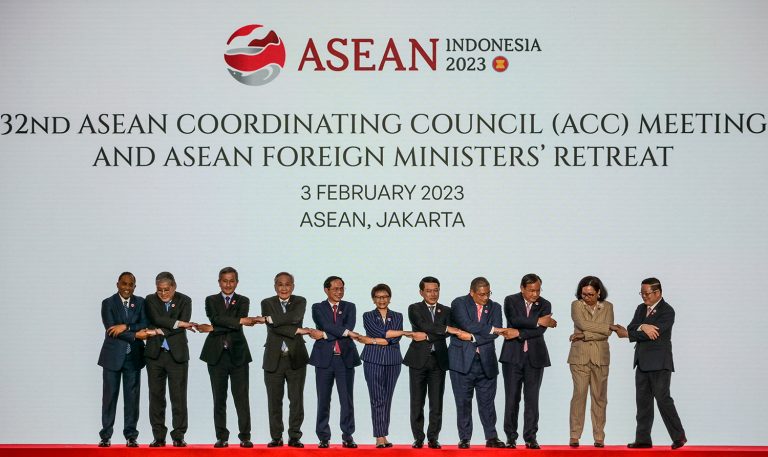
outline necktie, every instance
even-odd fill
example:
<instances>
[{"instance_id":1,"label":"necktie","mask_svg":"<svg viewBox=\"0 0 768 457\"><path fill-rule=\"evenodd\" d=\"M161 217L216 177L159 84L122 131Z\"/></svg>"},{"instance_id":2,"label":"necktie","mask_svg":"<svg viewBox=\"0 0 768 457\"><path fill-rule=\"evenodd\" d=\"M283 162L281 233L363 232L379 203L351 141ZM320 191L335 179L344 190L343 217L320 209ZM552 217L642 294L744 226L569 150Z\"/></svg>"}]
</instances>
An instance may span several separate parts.
<instances>
[{"instance_id":1,"label":"necktie","mask_svg":"<svg viewBox=\"0 0 768 457\"><path fill-rule=\"evenodd\" d=\"M124 309L126 317L126 319L128 318L128 314L129 308L128 300L123 300ZM129 343L126 348L126 354L129 354L131 351L131 347Z\"/></svg>"},{"instance_id":2,"label":"necktie","mask_svg":"<svg viewBox=\"0 0 768 457\"><path fill-rule=\"evenodd\" d=\"M649 317L650 316L652 311L652 307L648 306L646 312L646 317Z\"/></svg>"},{"instance_id":3,"label":"necktie","mask_svg":"<svg viewBox=\"0 0 768 457\"><path fill-rule=\"evenodd\" d=\"M281 299L280 303L282 308L283 313L286 313L287 309L287 306L288 302L286 301L282 301ZM284 340L281 345L281 351L284 353L288 352L288 347Z\"/></svg>"},{"instance_id":4,"label":"necktie","mask_svg":"<svg viewBox=\"0 0 768 457\"><path fill-rule=\"evenodd\" d=\"M166 350L166 351L170 351L170 349L167 341L164 335L163 339L162 348ZM165 302L165 308L166 312L169 312L170 308L171 302Z\"/></svg>"},{"instance_id":5,"label":"necktie","mask_svg":"<svg viewBox=\"0 0 768 457\"><path fill-rule=\"evenodd\" d=\"M332 306L333 318L334 323L336 323L337 319L338 304L333 304ZM336 340L334 346L334 353L339 354L340 354L340 346L338 340Z\"/></svg>"},{"instance_id":6,"label":"necktie","mask_svg":"<svg viewBox=\"0 0 768 457\"><path fill-rule=\"evenodd\" d=\"M231 298L230 296L226 296L225 299L225 309L229 309Z\"/></svg>"},{"instance_id":7,"label":"necktie","mask_svg":"<svg viewBox=\"0 0 768 457\"><path fill-rule=\"evenodd\" d=\"M428 305L429 310L432 318L433 323L435 319L435 311L436 305Z\"/></svg>"},{"instance_id":8,"label":"necktie","mask_svg":"<svg viewBox=\"0 0 768 457\"><path fill-rule=\"evenodd\" d=\"M530 317L530 313L532 305L532 303L525 302L526 308L526 316L529 317ZM524 341L524 345L523 349L525 353L526 352L528 351L528 347L527 340Z\"/></svg>"}]
</instances>

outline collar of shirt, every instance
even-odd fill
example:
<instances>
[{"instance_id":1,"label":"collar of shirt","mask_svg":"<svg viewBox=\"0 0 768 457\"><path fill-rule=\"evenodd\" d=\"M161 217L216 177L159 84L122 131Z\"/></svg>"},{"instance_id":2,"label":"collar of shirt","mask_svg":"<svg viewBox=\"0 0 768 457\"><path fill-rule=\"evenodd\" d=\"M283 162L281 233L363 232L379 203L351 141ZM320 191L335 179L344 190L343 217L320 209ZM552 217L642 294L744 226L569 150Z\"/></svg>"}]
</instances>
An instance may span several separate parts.
<instances>
[{"instance_id":1,"label":"collar of shirt","mask_svg":"<svg viewBox=\"0 0 768 457\"><path fill-rule=\"evenodd\" d=\"M331 307L335 305L338 306L340 302L335 303L333 302L329 299L328 298L328 302Z\"/></svg>"},{"instance_id":2,"label":"collar of shirt","mask_svg":"<svg viewBox=\"0 0 768 457\"><path fill-rule=\"evenodd\" d=\"M532 302L534 303L529 302L526 300L524 300L524 302L526 306L527 307L531 307L537 303L538 302Z\"/></svg>"},{"instance_id":3,"label":"collar of shirt","mask_svg":"<svg viewBox=\"0 0 768 457\"><path fill-rule=\"evenodd\" d=\"M651 306L647 308L649 308L651 312L655 310L656 306L659 304L662 299L658 299L660 300L658 301Z\"/></svg>"},{"instance_id":4,"label":"collar of shirt","mask_svg":"<svg viewBox=\"0 0 768 457\"><path fill-rule=\"evenodd\" d=\"M234 293L230 295L227 295L222 292L221 294L226 303L226 298L229 297L230 299L230 303L233 297Z\"/></svg>"}]
</instances>

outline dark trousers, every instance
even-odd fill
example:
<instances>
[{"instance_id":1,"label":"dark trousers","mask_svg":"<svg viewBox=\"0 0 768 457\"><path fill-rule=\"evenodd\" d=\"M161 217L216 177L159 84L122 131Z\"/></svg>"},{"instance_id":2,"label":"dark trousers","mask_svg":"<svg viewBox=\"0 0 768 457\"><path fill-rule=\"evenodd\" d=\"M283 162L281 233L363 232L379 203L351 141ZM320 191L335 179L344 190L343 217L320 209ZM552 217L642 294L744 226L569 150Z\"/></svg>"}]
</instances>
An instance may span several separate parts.
<instances>
[{"instance_id":1,"label":"dark trousers","mask_svg":"<svg viewBox=\"0 0 768 457\"><path fill-rule=\"evenodd\" d=\"M496 414L494 401L497 388L497 377L487 377L482 367L479 355L476 355L468 373L464 374L451 370L450 374L453 393L455 398L458 430L460 440L470 440L473 432L472 415L472 401L475 390L477 393L477 401L478 411L486 440L497 438L496 423Z\"/></svg>"},{"instance_id":2,"label":"dark trousers","mask_svg":"<svg viewBox=\"0 0 768 457\"><path fill-rule=\"evenodd\" d=\"M113 428L115 421L118 398L122 378L123 388L124 418L123 433L126 439L138 437L137 425L139 414L141 375L141 369L137 368L131 357L126 356L121 370L117 371L103 369L102 421L102 428L99 434L101 438L109 440L113 433Z\"/></svg>"},{"instance_id":3,"label":"dark trousers","mask_svg":"<svg viewBox=\"0 0 768 457\"><path fill-rule=\"evenodd\" d=\"M281 439L284 430L283 417L283 400L285 392L285 386L287 383L289 405L288 438L299 440L302 436L301 428L304 419L303 396L306 374L306 365L292 370L290 356L280 356L277 369L273 372L264 371L264 380L267 394L270 435L272 439Z\"/></svg>"},{"instance_id":4,"label":"dark trousers","mask_svg":"<svg viewBox=\"0 0 768 457\"><path fill-rule=\"evenodd\" d=\"M249 367L247 363L237 366L232 363L229 350L223 350L218 362L213 365L207 365L213 394L214 422L216 436L217 440L228 440L230 433L226 426L227 416L227 398L228 384L231 379L232 394L238 418L239 433L238 438L242 441L251 439L251 424L249 400Z\"/></svg>"},{"instance_id":5,"label":"dark trousers","mask_svg":"<svg viewBox=\"0 0 768 457\"><path fill-rule=\"evenodd\" d=\"M635 374L637 415L636 442L643 443L652 443L651 432L654 416L654 405L653 400L655 399L661 416L670 436L673 441L686 439L684 430L672 399L670 395L671 371L663 370L644 372L637 368Z\"/></svg>"},{"instance_id":6,"label":"dark trousers","mask_svg":"<svg viewBox=\"0 0 768 457\"><path fill-rule=\"evenodd\" d=\"M340 356L333 356L331 366L327 368L315 368L318 407L317 412L316 433L319 440L330 440L331 434L329 423L331 396L333 387L335 381L340 405L340 425L343 440L352 440L355 428L353 396L354 378L354 368L347 368Z\"/></svg>"},{"instance_id":7,"label":"dark trousers","mask_svg":"<svg viewBox=\"0 0 768 457\"><path fill-rule=\"evenodd\" d=\"M365 362L363 367L371 404L371 409L373 432L373 437L385 437L389 435L389 427L391 415L391 407L396 383L401 371L402 364L392 365L381 365L373 363Z\"/></svg>"},{"instance_id":8,"label":"dark trousers","mask_svg":"<svg viewBox=\"0 0 768 457\"><path fill-rule=\"evenodd\" d=\"M508 440L515 441L518 437L518 421L521 392L524 402L524 411L523 438L525 442L535 441L538 429L539 411L539 393L542 382L544 369L531 366L525 355L523 364L509 363L502 363L502 370L505 386L505 397L504 430Z\"/></svg>"},{"instance_id":9,"label":"dark trousers","mask_svg":"<svg viewBox=\"0 0 768 457\"><path fill-rule=\"evenodd\" d=\"M150 421L154 439L160 441L165 441L167 432L165 424L166 402L166 382L171 403L173 429L170 434L173 440L182 440L188 427L187 393L188 371L188 362L179 363L174 360L169 352L162 351L157 360L147 359L147 373L149 396L149 403Z\"/></svg>"},{"instance_id":10,"label":"dark trousers","mask_svg":"<svg viewBox=\"0 0 768 457\"><path fill-rule=\"evenodd\" d=\"M414 439L422 441L425 439L424 428L424 409L426 397L429 397L429 421L426 436L428 440L438 440L442 425L442 418L443 400L445 388L445 370L441 370L433 353L428 359L424 367L419 369L409 368L410 394L410 422Z\"/></svg>"}]
</instances>

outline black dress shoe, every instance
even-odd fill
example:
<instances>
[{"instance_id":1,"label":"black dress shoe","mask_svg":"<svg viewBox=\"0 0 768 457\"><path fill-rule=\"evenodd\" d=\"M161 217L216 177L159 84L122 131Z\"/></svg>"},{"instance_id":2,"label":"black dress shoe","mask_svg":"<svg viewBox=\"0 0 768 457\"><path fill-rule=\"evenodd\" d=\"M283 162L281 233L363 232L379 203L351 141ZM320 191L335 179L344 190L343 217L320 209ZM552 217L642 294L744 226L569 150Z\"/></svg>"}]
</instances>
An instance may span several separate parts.
<instances>
[{"instance_id":1,"label":"black dress shoe","mask_svg":"<svg viewBox=\"0 0 768 457\"><path fill-rule=\"evenodd\" d=\"M351 440L343 440L342 443L342 447L345 448L357 448L358 446L354 441L354 440L349 439Z\"/></svg>"},{"instance_id":2,"label":"black dress shoe","mask_svg":"<svg viewBox=\"0 0 768 457\"><path fill-rule=\"evenodd\" d=\"M469 449L470 447L470 440L466 439L462 439L458 444L458 448L461 449Z\"/></svg>"},{"instance_id":3,"label":"black dress shoe","mask_svg":"<svg viewBox=\"0 0 768 457\"><path fill-rule=\"evenodd\" d=\"M228 441L226 440L220 439L216 441L213 446L215 448L224 448L228 447Z\"/></svg>"},{"instance_id":4,"label":"black dress shoe","mask_svg":"<svg viewBox=\"0 0 768 457\"><path fill-rule=\"evenodd\" d=\"M532 440L530 441L526 441L525 446L528 449L540 449L540 447L536 440Z\"/></svg>"},{"instance_id":5,"label":"black dress shoe","mask_svg":"<svg viewBox=\"0 0 768 457\"><path fill-rule=\"evenodd\" d=\"M412 445L412 448L416 449L420 449L423 448L423 440L415 440Z\"/></svg>"},{"instance_id":6,"label":"black dress shoe","mask_svg":"<svg viewBox=\"0 0 768 457\"><path fill-rule=\"evenodd\" d=\"M267 447L271 448L274 447L282 447L284 443L282 439L281 438L279 439L272 439L267 445Z\"/></svg>"},{"instance_id":7,"label":"black dress shoe","mask_svg":"<svg viewBox=\"0 0 768 457\"><path fill-rule=\"evenodd\" d=\"M573 440L569 441L569 447L574 448L578 448L579 446L579 441L577 440Z\"/></svg>"},{"instance_id":8,"label":"black dress shoe","mask_svg":"<svg viewBox=\"0 0 768 457\"><path fill-rule=\"evenodd\" d=\"M594 442L594 447L599 448L604 448L604 442L596 442L598 441Z\"/></svg>"},{"instance_id":9,"label":"black dress shoe","mask_svg":"<svg viewBox=\"0 0 768 457\"><path fill-rule=\"evenodd\" d=\"M671 444L671 449L674 450L682 447L687 443L687 439L685 438L681 438L683 439L673 441L672 446Z\"/></svg>"},{"instance_id":10,"label":"black dress shoe","mask_svg":"<svg viewBox=\"0 0 768 457\"><path fill-rule=\"evenodd\" d=\"M111 443L109 439L101 439L98 444L98 447L110 447L111 445Z\"/></svg>"},{"instance_id":11,"label":"black dress shoe","mask_svg":"<svg viewBox=\"0 0 768 457\"><path fill-rule=\"evenodd\" d=\"M506 447L512 449L516 449L516 441L514 440L508 439L506 442Z\"/></svg>"},{"instance_id":12,"label":"black dress shoe","mask_svg":"<svg viewBox=\"0 0 768 457\"><path fill-rule=\"evenodd\" d=\"M149 447L165 447L166 445L165 441L164 440L160 440L154 439L149 445Z\"/></svg>"},{"instance_id":13,"label":"black dress shoe","mask_svg":"<svg viewBox=\"0 0 768 457\"><path fill-rule=\"evenodd\" d=\"M428 447L431 449L441 449L442 447L438 440L429 440L428 443Z\"/></svg>"},{"instance_id":14,"label":"black dress shoe","mask_svg":"<svg viewBox=\"0 0 768 457\"><path fill-rule=\"evenodd\" d=\"M497 438L491 438L486 441L486 447L489 448L504 448L506 447L505 443L500 440Z\"/></svg>"},{"instance_id":15,"label":"black dress shoe","mask_svg":"<svg viewBox=\"0 0 768 457\"><path fill-rule=\"evenodd\" d=\"M376 448L389 448L393 447L392 443L391 442L388 442L384 443L376 444Z\"/></svg>"},{"instance_id":16,"label":"black dress shoe","mask_svg":"<svg viewBox=\"0 0 768 457\"><path fill-rule=\"evenodd\" d=\"M648 448L652 448L652 444L651 443L633 442L627 445L628 448L637 449Z\"/></svg>"},{"instance_id":17,"label":"black dress shoe","mask_svg":"<svg viewBox=\"0 0 768 457\"><path fill-rule=\"evenodd\" d=\"M137 438L128 438L126 443L126 447L135 448L139 447L139 445L136 439Z\"/></svg>"},{"instance_id":18,"label":"black dress shoe","mask_svg":"<svg viewBox=\"0 0 768 457\"><path fill-rule=\"evenodd\" d=\"M300 448L304 448L304 444L297 438L290 438L287 444L289 447Z\"/></svg>"},{"instance_id":19,"label":"black dress shoe","mask_svg":"<svg viewBox=\"0 0 768 457\"><path fill-rule=\"evenodd\" d=\"M327 440L321 440L318 445L318 448L329 448L329 441Z\"/></svg>"},{"instance_id":20,"label":"black dress shoe","mask_svg":"<svg viewBox=\"0 0 768 457\"><path fill-rule=\"evenodd\" d=\"M173 447L186 447L187 445L187 444L183 439L179 439L179 440L174 439L172 445L173 443Z\"/></svg>"},{"instance_id":21,"label":"black dress shoe","mask_svg":"<svg viewBox=\"0 0 768 457\"><path fill-rule=\"evenodd\" d=\"M240 447L243 448L253 448L253 444L251 440L245 439L247 440L241 440L240 443Z\"/></svg>"}]
</instances>

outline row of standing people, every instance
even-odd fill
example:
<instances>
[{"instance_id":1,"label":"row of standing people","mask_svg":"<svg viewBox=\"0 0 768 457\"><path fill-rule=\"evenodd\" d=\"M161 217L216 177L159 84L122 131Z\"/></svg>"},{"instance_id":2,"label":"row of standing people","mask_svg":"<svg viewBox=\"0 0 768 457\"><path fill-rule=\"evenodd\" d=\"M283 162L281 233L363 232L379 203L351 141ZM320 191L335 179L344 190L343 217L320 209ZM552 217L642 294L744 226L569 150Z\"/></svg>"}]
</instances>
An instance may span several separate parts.
<instances>
[{"instance_id":1,"label":"row of standing people","mask_svg":"<svg viewBox=\"0 0 768 457\"><path fill-rule=\"evenodd\" d=\"M275 295L261 301L261 316L250 317L250 299L235 292L238 282L237 270L227 266L218 273L221 292L205 298L205 306L210 325L191 322L191 298L177 291L174 276L166 271L156 276L156 292L145 299L134 295L135 277L128 271L119 275L116 294L102 301L102 318L106 331L99 362L103 369L102 427L99 446L110 446L121 381L124 393L124 433L129 447L137 447L140 373L146 363L153 440L149 447L166 446L166 383L171 401L173 446L186 447L188 350L186 331L208 333L200 358L208 364L214 404L215 447L228 447L229 433L226 424L226 401L229 381L237 413L240 447L252 447L249 396L249 364L252 359L242 327L263 324L268 327L263 360L271 440L268 447L284 446L283 402L286 386L289 405L288 446L301 447L304 390L307 363L314 366L318 405L315 431L321 448L330 447L330 402L334 385L338 393L343 447L356 449L353 392L355 368L364 362L364 374L370 395L373 432L377 447L392 447L388 439L392 399L402 363L409 367L410 417L414 448L439 448L446 375L449 371L456 407L460 449L469 448L472 434L472 398L476 400L487 447L517 447L519 406L524 401L522 437L527 448L538 449L538 402L544 367L551 366L543 334L555 325L550 302L540 296L542 279L533 273L522 277L519 293L507 296L503 306L491 300L490 282L480 276L471 282L468 295L455 298L449 308L439 303L440 281L427 276L418 283L422 300L407 308L412 331L403 330L403 314L390 310L391 288L380 283L370 291L376 309L362 314L365 334L356 333L356 305L344 300L344 279L332 275L323 283L327 299L311 306L315 328L303 327L307 300L294 294L294 277L287 271L275 275ZM671 338L674 311L661 297L661 283L653 277L643 281L640 294L643 300L627 329L614 323L613 307L600 280L592 276L581 279L570 311L574 322L569 358L574 387L570 411L570 446L577 447L582 433L587 393L591 393L591 412L595 447L603 447L609 356L607 338L613 333L637 343L635 350L637 417L636 437L630 448L651 447L654 398L672 439L674 449L686 444L685 434L668 391L672 365ZM500 440L496 428L495 400L499 370L501 361L505 400L503 428L507 442ZM403 336L412 340L403 359L399 346ZM314 340L311 356L306 350L304 335ZM501 356L496 357L495 340L503 337ZM354 342L365 345L360 355ZM428 398L428 420L423 413Z\"/></svg>"}]
</instances>

